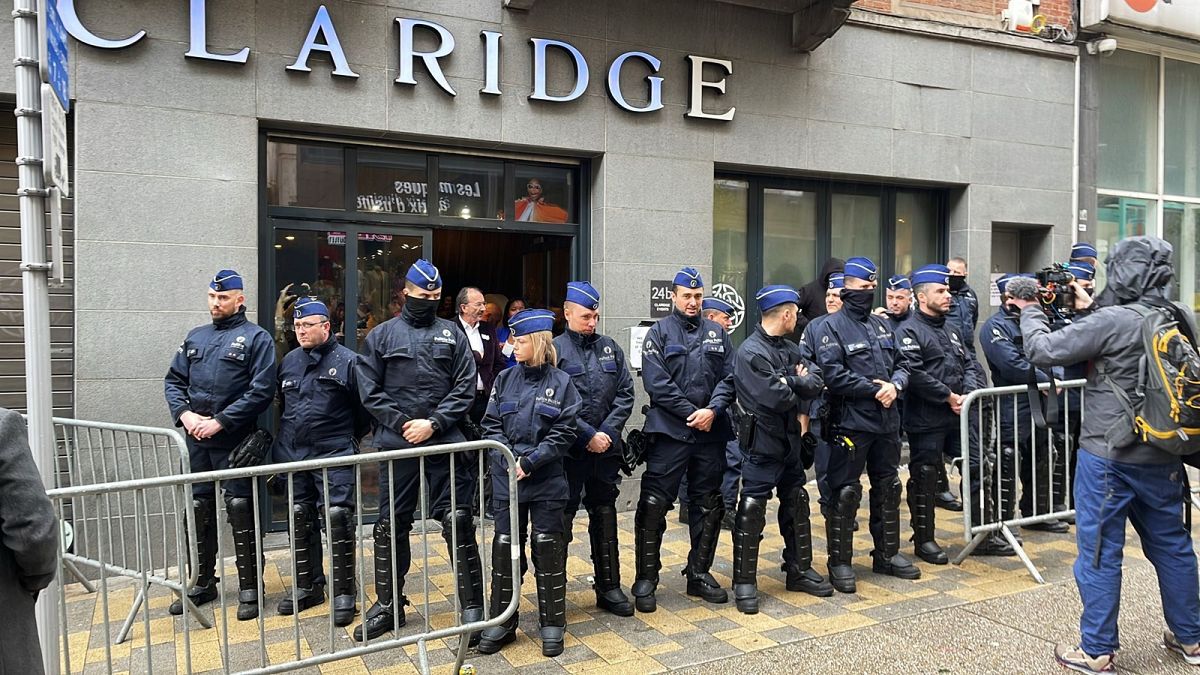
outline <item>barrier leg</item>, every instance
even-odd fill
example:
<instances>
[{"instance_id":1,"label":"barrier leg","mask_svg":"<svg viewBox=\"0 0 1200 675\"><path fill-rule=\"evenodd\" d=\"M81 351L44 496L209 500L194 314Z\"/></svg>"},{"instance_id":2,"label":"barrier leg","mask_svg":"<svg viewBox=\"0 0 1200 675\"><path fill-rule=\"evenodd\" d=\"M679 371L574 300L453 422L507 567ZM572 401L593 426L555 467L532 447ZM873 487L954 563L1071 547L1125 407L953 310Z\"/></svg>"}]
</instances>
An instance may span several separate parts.
<instances>
[{"instance_id":1,"label":"barrier leg","mask_svg":"<svg viewBox=\"0 0 1200 675\"><path fill-rule=\"evenodd\" d=\"M954 565L961 565L964 560L973 553L973 551L991 534L987 530L974 535L968 543L951 561Z\"/></svg>"},{"instance_id":2,"label":"barrier leg","mask_svg":"<svg viewBox=\"0 0 1200 675\"><path fill-rule=\"evenodd\" d=\"M96 587L86 578L72 561L64 560L63 563L64 570L72 576L79 583L83 586L88 593L96 593Z\"/></svg>"},{"instance_id":3,"label":"barrier leg","mask_svg":"<svg viewBox=\"0 0 1200 675\"><path fill-rule=\"evenodd\" d=\"M132 604L129 614L115 640L115 644L122 644L127 640L133 624L142 605L145 600L148 584L145 584L140 587L137 595Z\"/></svg>"},{"instance_id":4,"label":"barrier leg","mask_svg":"<svg viewBox=\"0 0 1200 675\"><path fill-rule=\"evenodd\" d=\"M1042 584L1046 583L1038 570L1024 550L1022 545L1017 539L1007 524L1001 526L1001 532L1017 554L1025 566L1037 583Z\"/></svg>"}]
</instances>

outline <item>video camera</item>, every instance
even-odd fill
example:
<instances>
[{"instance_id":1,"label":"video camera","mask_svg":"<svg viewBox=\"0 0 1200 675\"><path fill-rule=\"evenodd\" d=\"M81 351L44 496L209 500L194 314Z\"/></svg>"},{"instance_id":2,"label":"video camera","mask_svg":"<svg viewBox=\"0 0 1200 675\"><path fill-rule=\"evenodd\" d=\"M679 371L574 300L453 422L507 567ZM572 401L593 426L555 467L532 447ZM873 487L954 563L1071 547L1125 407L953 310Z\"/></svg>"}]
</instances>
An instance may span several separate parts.
<instances>
[{"instance_id":1,"label":"video camera","mask_svg":"<svg viewBox=\"0 0 1200 675\"><path fill-rule=\"evenodd\" d=\"M1039 287L1039 298L1043 311L1052 319L1062 319L1069 320L1075 316L1075 292L1071 285L1075 278L1065 263L1054 263L1035 274Z\"/></svg>"}]
</instances>

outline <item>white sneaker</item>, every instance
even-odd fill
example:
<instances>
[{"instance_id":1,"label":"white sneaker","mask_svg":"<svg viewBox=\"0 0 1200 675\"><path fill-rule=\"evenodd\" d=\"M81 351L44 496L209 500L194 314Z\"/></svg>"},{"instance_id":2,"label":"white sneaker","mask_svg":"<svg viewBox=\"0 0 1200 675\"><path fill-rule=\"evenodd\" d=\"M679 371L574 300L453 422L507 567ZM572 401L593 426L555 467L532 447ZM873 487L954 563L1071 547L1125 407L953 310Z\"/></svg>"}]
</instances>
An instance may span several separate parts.
<instances>
[{"instance_id":1,"label":"white sneaker","mask_svg":"<svg viewBox=\"0 0 1200 675\"><path fill-rule=\"evenodd\" d=\"M1180 655L1189 665L1200 666L1200 644L1185 645L1179 642L1173 633L1169 631L1165 631L1163 635L1163 646L1167 649Z\"/></svg>"}]
</instances>

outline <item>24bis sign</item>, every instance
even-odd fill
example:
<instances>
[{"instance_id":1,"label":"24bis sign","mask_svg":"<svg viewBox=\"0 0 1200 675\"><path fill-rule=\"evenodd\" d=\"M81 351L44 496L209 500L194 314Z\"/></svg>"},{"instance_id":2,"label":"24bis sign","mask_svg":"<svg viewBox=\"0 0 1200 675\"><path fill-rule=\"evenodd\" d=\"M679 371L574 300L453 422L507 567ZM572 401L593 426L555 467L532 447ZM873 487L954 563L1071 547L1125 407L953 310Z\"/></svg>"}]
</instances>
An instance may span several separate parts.
<instances>
[{"instance_id":1,"label":"24bis sign","mask_svg":"<svg viewBox=\"0 0 1200 675\"><path fill-rule=\"evenodd\" d=\"M531 37L533 57L531 100L559 103L573 101L583 96L589 85L589 68L583 54L567 41ZM458 95L445 76L441 62L455 50L456 37L442 25L425 19L395 18L399 28L399 58L397 84L416 86L415 67L418 60L441 89L451 96ZM616 57L607 70L607 93L618 106L633 113L648 113L663 109L662 90L664 78L657 75L661 69L661 60L645 51L628 51ZM339 38L334 21L325 5L320 4L294 63L285 67L288 71L311 72L309 61L314 52L326 53L333 62L332 76L348 78L360 77L351 68L346 49ZM690 66L689 102L685 117L731 122L737 109L732 107L720 112L705 112L702 99L706 89L723 96L726 91L726 80L733 72L732 61L695 55L687 55ZM249 60L250 47L231 53L212 52L207 44L207 0L189 0L190 44L185 56L189 58L243 64ZM102 49L123 49L133 46L148 35L142 29L123 39L107 39L94 34L79 18L75 0L57 0L58 11L69 33L78 41ZM500 86L500 58L502 33L483 29L479 34L485 45L484 85L479 91L480 95L497 96L502 94ZM573 60L575 77L567 94L548 93L547 60L551 51L561 52L561 56ZM621 72L631 62L640 62L649 72L644 78L647 89L644 104L636 105L628 100L621 88ZM436 40L436 49L417 51L415 39L418 31L425 31ZM706 70L717 78L706 80Z\"/></svg>"}]
</instances>

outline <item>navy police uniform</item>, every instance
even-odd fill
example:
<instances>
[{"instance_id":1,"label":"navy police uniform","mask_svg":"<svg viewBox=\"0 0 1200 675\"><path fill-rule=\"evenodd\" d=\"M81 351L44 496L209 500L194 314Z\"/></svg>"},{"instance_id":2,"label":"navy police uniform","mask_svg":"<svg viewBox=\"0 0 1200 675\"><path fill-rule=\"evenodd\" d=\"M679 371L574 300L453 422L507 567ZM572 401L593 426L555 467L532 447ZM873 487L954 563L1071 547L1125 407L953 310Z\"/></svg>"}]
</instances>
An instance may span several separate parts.
<instances>
[{"instance_id":1,"label":"navy police uniform","mask_svg":"<svg viewBox=\"0 0 1200 675\"><path fill-rule=\"evenodd\" d=\"M935 539L935 494L938 490L938 479L946 457L955 458L961 455L960 418L947 401L951 394L965 395L983 385L976 360L968 352L957 327L949 322L944 314L932 314L926 309L918 307L896 332L895 337L909 369L909 384L902 413L903 425L908 437L910 449L910 475L907 487L907 495L912 521L914 549L917 556L933 564L948 564L948 558ZM949 269L940 265L930 265L914 272L912 281L918 293L948 285ZM980 470L977 458L971 461L972 475Z\"/></svg>"},{"instance_id":2,"label":"navy police uniform","mask_svg":"<svg viewBox=\"0 0 1200 675\"><path fill-rule=\"evenodd\" d=\"M947 317L951 324L957 327L961 336L963 337L968 351L974 356L975 350L975 331L978 323L979 305L976 293L965 281L965 277L955 277L951 286L952 303L950 311Z\"/></svg>"},{"instance_id":3,"label":"navy police uniform","mask_svg":"<svg viewBox=\"0 0 1200 675\"><path fill-rule=\"evenodd\" d=\"M655 590L659 580L661 543L667 514L685 472L689 482L689 523L691 546L685 574L689 593L719 604L728 598L710 573L725 508L720 490L725 464L725 446L734 437L727 413L733 398L732 367L734 355L730 339L721 326L700 316L690 317L675 309L649 329L643 343L643 383L650 400L643 431L649 436L641 493L635 517L636 579L633 590L638 611L649 612L656 610ZM695 290L704 287L699 272L689 267L676 274L674 287ZM701 409L709 409L716 414L708 432L687 427L687 417Z\"/></svg>"},{"instance_id":4,"label":"navy police uniform","mask_svg":"<svg viewBox=\"0 0 1200 675\"><path fill-rule=\"evenodd\" d=\"M556 656L563 651L566 593L564 511L571 493L563 460L577 437L582 403L570 376L549 362L534 366L523 364L502 371L496 380L483 423L485 437L510 447L524 474L518 484L518 524L510 523L509 473L513 470L498 451L490 451L496 531L492 559L498 563L510 559L514 526L518 529L522 553L522 576L525 570L524 551L527 528L533 529L531 550L538 595L543 655ZM547 310L532 309L516 313L509 324L517 338L541 333L549 340L556 316ZM491 603L492 616L498 616L508 604L515 585L510 564L494 564ZM484 631L479 647L481 653L494 653L514 639L519 616L515 613L507 622Z\"/></svg>"},{"instance_id":5,"label":"navy police uniform","mask_svg":"<svg viewBox=\"0 0 1200 675\"><path fill-rule=\"evenodd\" d=\"M850 593L856 590L852 559L852 537L854 520L861 497L861 475L865 466L870 478L870 531L876 547L872 554L874 571L908 579L920 578L920 571L899 552L899 505L902 489L898 474L900 454L900 419L896 404L886 407L875 398L881 387L877 380L894 384L898 397L908 385L908 373L887 320L871 314L875 291L845 288L842 292L843 308L822 321L808 325L806 338L815 348L815 361L821 369L827 389L828 414L822 430L831 448L826 478L831 501L826 517L830 579L837 591ZM873 282L877 277L875 265L866 258L852 258L846 262L845 276Z\"/></svg>"},{"instance_id":6,"label":"navy police uniform","mask_svg":"<svg viewBox=\"0 0 1200 675\"><path fill-rule=\"evenodd\" d=\"M375 420L374 445L384 451L414 447L403 436L403 426L411 420L430 419L434 433L422 446L460 442L466 440L459 428L475 398L476 366L466 335L435 314L440 300L421 298L409 293L399 316L382 323L368 334L356 374L363 405ZM366 633L371 640L404 623L403 582L411 563L409 536L420 493L422 459L414 458L380 464L380 514L373 531L377 601L366 615ZM475 533L473 503L477 494L473 470L478 458L472 453L427 456L423 460L432 518L442 520L443 536L457 563L459 604L464 624L482 617L482 575ZM441 290L443 281L436 267L424 260L417 260L406 275L406 283L426 291ZM363 626L355 630L355 639L362 640ZM397 588L392 589L393 567Z\"/></svg>"},{"instance_id":7,"label":"navy police uniform","mask_svg":"<svg viewBox=\"0 0 1200 675\"><path fill-rule=\"evenodd\" d=\"M816 438L813 468L819 495L819 502L822 514L828 517L828 507L831 502L827 478L830 453L830 447L823 429L823 412L827 410L826 403L819 396L809 404L809 426L812 436ZM810 337L821 331L808 332L807 327L801 336L800 344L805 358L815 363L816 346ZM844 275L841 271L829 275L828 290L840 290L844 288ZM823 321L830 314L826 313L813 319L808 325Z\"/></svg>"},{"instance_id":8,"label":"navy police uniform","mask_svg":"<svg viewBox=\"0 0 1200 675\"><path fill-rule=\"evenodd\" d=\"M779 498L778 525L785 545L782 555L788 590L803 591L820 596L832 595L834 588L812 569L811 531L805 469L809 461L800 429L799 414L807 408L807 402L819 396L824 384L818 366L803 358L800 346L786 338L799 310L799 294L790 287L780 285L763 287L755 296L764 318L736 351L734 377L739 415L739 441L746 457L743 469L743 486L733 530L733 592L738 611L752 614L758 611L756 576L760 541L765 525L767 502L775 490ZM792 319L779 324L774 334L767 330L768 321L790 311Z\"/></svg>"},{"instance_id":9,"label":"navy police uniform","mask_svg":"<svg viewBox=\"0 0 1200 675\"><path fill-rule=\"evenodd\" d=\"M278 375L278 399L280 403L280 427L274 450L274 461L282 462L354 456L358 440L366 433L367 418L360 404L356 375L357 354L339 343L331 331L327 341L312 348L297 347L283 358ZM335 623L340 626L349 625L355 613L354 550L355 471L349 465L314 471L302 471L291 474L293 523L296 557L295 599L300 610L323 603L325 580L320 530L325 523L319 512L324 506L329 522L328 533L331 549ZM329 310L321 301L305 296L296 301L293 315L296 322L328 321ZM279 614L289 615L296 611L291 592L279 604Z\"/></svg>"},{"instance_id":10,"label":"navy police uniform","mask_svg":"<svg viewBox=\"0 0 1200 675\"><path fill-rule=\"evenodd\" d=\"M201 472L229 468L230 452L256 429L256 419L270 407L275 392L276 362L274 343L268 332L248 320L243 306L232 315L191 330L177 351L164 380L166 402L176 426L182 426L181 416L188 411L219 421L223 430L203 441L187 436L191 472ZM258 584L256 558L256 528L250 479L222 481L228 519L233 529L239 577L239 620L257 617ZM197 606L217 598L215 574L217 539L214 483L199 483L192 486L199 574L189 597ZM212 292L244 291L243 278L232 270L221 270L208 285ZM182 614L182 604L177 601L169 610L174 614Z\"/></svg>"},{"instance_id":11,"label":"navy police uniform","mask_svg":"<svg viewBox=\"0 0 1200 675\"><path fill-rule=\"evenodd\" d=\"M569 492L564 514L565 534L568 544L571 539L571 524L582 502L589 515L589 536L593 563L597 606L622 616L632 616L634 609L621 589L616 514L616 501L619 494L622 432L634 405L634 386L621 347L610 337L593 333L586 335L572 331L569 327L566 331L554 339L558 368L568 374L581 400L581 407L577 420L578 436L569 450L565 463ZM570 282L566 292L566 301L591 310L599 310L599 293L589 282ZM587 447L597 432L604 432L613 442L604 453L591 453Z\"/></svg>"},{"instance_id":12,"label":"navy police uniform","mask_svg":"<svg viewBox=\"0 0 1200 675\"><path fill-rule=\"evenodd\" d=\"M909 278L903 275L894 275L888 279L887 289L894 292L903 290L912 291L912 284ZM912 303L907 310L900 314L894 314L889 311L885 311L884 315L890 322L894 332L913 312Z\"/></svg>"}]
</instances>

